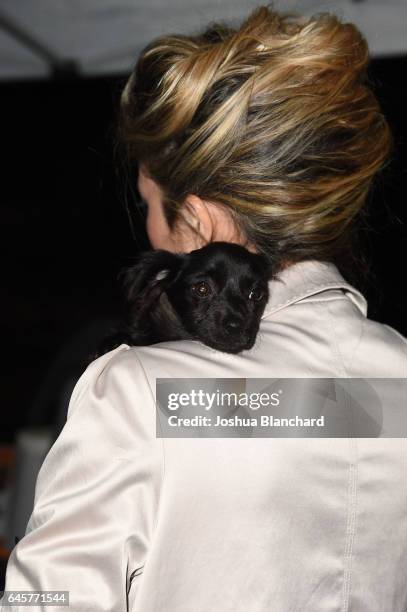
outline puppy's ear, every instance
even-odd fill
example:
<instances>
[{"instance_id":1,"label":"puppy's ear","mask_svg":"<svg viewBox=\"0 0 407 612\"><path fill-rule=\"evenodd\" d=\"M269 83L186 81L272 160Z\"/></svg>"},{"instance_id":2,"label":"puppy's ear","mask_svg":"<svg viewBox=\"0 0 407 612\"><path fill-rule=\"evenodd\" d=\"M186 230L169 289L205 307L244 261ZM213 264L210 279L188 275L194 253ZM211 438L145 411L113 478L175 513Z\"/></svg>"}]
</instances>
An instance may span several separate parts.
<instances>
[{"instance_id":1,"label":"puppy's ear","mask_svg":"<svg viewBox=\"0 0 407 612\"><path fill-rule=\"evenodd\" d=\"M139 257L134 265L121 271L119 275L125 295L128 301L133 302L137 299L144 298L153 291L154 295L157 296L175 281L182 269L186 257L182 254L175 254L165 250L158 249L141 253Z\"/></svg>"},{"instance_id":2,"label":"puppy's ear","mask_svg":"<svg viewBox=\"0 0 407 612\"><path fill-rule=\"evenodd\" d=\"M270 281L274 274L274 262L269 258L262 254L254 253L251 255L255 257L264 277Z\"/></svg>"}]
</instances>

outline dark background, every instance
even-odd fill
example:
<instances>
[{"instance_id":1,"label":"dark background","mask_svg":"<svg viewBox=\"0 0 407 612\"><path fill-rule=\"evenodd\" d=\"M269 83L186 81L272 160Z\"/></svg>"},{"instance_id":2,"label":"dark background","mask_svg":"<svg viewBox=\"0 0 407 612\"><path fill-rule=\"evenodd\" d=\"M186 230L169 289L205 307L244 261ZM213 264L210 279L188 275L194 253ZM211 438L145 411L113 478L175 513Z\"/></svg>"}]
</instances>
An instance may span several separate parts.
<instances>
[{"instance_id":1,"label":"dark background","mask_svg":"<svg viewBox=\"0 0 407 612\"><path fill-rule=\"evenodd\" d=\"M60 356L67 345L80 347L82 338L94 323L119 312L121 298L116 274L139 250L148 247L142 219L131 200L127 207L123 179L117 171L112 142L118 99L124 76L112 78L76 79L1 84L2 119L1 140L3 159L1 178L2 210L2 300L1 335L3 356L1 372L2 404L0 431L1 441L12 441L16 430L28 422L47 422L52 418L53 396L62 379L64 364ZM376 180L369 198L371 230L367 239L372 275L364 291L369 303L368 317L387 323L407 336L407 300L404 286L407 236L405 193L407 146L407 128L405 115L407 92L401 80L407 69L407 56L371 60L370 73L376 93L392 128L396 144L391 163Z\"/></svg>"}]
</instances>

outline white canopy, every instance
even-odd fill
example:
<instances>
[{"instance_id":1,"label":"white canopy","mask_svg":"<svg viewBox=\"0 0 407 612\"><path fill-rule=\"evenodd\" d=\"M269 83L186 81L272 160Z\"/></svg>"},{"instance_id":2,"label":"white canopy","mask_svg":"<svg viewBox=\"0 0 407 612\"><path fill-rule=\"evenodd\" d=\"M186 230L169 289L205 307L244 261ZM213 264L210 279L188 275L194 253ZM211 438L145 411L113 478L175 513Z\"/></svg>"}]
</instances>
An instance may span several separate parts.
<instances>
[{"instance_id":1,"label":"white canopy","mask_svg":"<svg viewBox=\"0 0 407 612\"><path fill-rule=\"evenodd\" d=\"M74 60L81 75L103 75L129 72L141 48L153 38L163 33L192 31L212 20L224 19L232 22L239 21L253 8L263 2L251 0L0 0L0 79L43 78L51 74L50 64L46 59L46 53L61 61ZM296 10L305 14L310 14L323 11L334 12L344 20L354 22L364 33L369 43L372 57L407 53L407 2L403 0L316 1L310 0L275 0L274 7L283 10ZM41 48L35 52L27 42L23 42L24 34Z\"/></svg>"}]
</instances>

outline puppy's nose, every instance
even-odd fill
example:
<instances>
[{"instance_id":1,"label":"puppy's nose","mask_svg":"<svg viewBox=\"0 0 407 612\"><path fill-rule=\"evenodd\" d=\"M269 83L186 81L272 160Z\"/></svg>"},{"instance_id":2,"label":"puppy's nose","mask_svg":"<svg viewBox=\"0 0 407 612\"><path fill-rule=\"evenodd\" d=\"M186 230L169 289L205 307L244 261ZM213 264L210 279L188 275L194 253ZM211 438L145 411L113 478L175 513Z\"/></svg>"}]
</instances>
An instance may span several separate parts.
<instances>
[{"instance_id":1,"label":"puppy's nose","mask_svg":"<svg viewBox=\"0 0 407 612\"><path fill-rule=\"evenodd\" d=\"M224 319L224 326L226 330L232 333L236 333L238 330L242 328L243 324L243 320L235 316L229 316Z\"/></svg>"}]
</instances>

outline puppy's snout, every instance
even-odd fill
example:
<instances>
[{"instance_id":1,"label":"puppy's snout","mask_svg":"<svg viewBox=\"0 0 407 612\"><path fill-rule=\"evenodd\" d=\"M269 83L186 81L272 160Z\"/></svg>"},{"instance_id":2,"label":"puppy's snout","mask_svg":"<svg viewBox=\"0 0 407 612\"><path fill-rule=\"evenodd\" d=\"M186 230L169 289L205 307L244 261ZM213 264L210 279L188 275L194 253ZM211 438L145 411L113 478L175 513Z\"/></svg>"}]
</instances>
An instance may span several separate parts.
<instances>
[{"instance_id":1,"label":"puppy's snout","mask_svg":"<svg viewBox=\"0 0 407 612\"><path fill-rule=\"evenodd\" d=\"M227 331L231 333L236 333L243 329L244 324L244 320L241 318L233 315L229 315L224 318L223 323L224 327Z\"/></svg>"}]
</instances>

